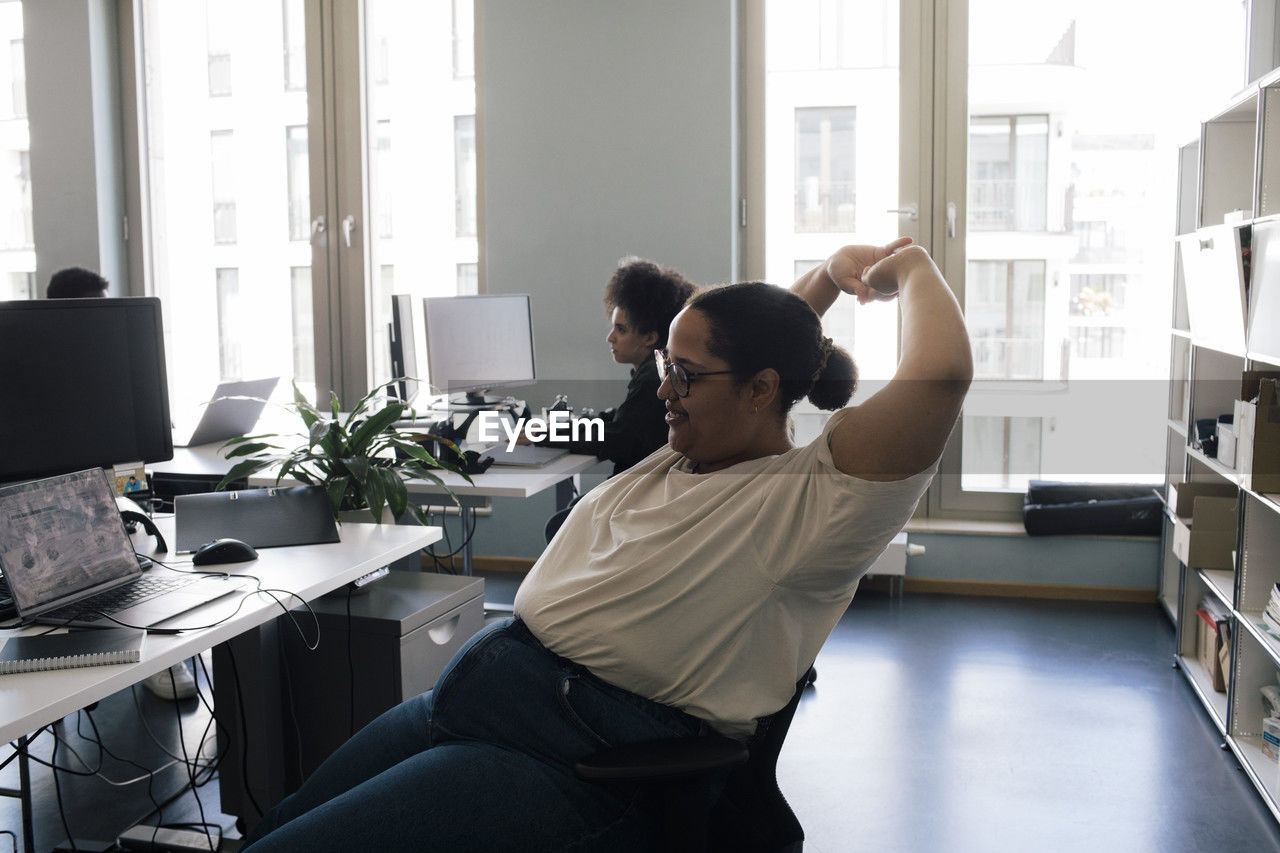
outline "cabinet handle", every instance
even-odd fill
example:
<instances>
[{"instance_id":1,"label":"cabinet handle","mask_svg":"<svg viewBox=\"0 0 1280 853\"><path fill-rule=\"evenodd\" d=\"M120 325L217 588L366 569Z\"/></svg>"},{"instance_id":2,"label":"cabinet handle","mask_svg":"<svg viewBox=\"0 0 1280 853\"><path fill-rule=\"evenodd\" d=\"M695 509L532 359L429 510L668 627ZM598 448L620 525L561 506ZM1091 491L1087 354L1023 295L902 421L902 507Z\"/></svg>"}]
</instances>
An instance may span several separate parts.
<instances>
[{"instance_id":1,"label":"cabinet handle","mask_svg":"<svg viewBox=\"0 0 1280 853\"><path fill-rule=\"evenodd\" d=\"M1202 251L1209 250L1213 249L1213 238L1199 240L1199 246Z\"/></svg>"}]
</instances>

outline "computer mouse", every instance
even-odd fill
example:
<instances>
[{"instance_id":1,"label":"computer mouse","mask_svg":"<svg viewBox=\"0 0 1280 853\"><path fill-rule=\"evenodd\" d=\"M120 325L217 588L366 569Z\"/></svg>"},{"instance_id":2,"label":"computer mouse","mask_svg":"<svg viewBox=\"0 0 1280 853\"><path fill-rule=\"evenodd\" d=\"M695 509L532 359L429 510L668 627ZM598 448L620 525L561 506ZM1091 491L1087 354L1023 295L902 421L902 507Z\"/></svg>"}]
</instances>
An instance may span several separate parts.
<instances>
[{"instance_id":1,"label":"computer mouse","mask_svg":"<svg viewBox=\"0 0 1280 853\"><path fill-rule=\"evenodd\" d=\"M203 545L195 551L192 560L193 565L198 566L243 562L257 559L258 553L252 546L240 540L232 538L222 538Z\"/></svg>"}]
</instances>

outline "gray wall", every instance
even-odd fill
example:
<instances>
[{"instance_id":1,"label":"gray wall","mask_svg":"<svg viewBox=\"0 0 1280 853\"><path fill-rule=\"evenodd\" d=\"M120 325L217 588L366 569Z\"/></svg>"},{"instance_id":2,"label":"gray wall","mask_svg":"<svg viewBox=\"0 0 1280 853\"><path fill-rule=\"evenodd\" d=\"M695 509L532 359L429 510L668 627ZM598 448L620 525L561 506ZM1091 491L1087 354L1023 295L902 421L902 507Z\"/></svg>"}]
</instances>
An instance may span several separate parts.
<instances>
[{"instance_id":1,"label":"gray wall","mask_svg":"<svg viewBox=\"0 0 1280 853\"><path fill-rule=\"evenodd\" d=\"M697 282L723 282L735 278L739 234L736 224L736 42L733 0L649 0L638 2L588 0L478 0L477 19L478 128L481 159L482 264L488 291L532 293L540 387L528 397L565 392L563 382L611 378L625 381L626 371L611 362L602 340L608 328L601 301L603 286L621 256L636 254L675 267Z\"/></svg>"},{"instance_id":2,"label":"gray wall","mask_svg":"<svg viewBox=\"0 0 1280 853\"><path fill-rule=\"evenodd\" d=\"M34 228L39 293L43 294L51 273L66 266L82 266L99 271L111 282L113 295L130 294L123 230L124 201L120 135L116 3L111 0L42 0L23 4Z\"/></svg>"}]
</instances>

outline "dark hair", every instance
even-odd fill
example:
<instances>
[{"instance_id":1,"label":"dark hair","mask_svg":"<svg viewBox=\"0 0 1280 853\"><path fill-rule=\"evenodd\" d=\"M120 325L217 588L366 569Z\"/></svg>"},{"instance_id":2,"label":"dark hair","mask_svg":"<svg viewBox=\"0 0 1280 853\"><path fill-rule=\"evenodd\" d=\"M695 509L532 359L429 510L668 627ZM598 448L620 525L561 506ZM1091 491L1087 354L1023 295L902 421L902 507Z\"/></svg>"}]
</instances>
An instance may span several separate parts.
<instances>
[{"instance_id":1,"label":"dark hair","mask_svg":"<svg viewBox=\"0 0 1280 853\"><path fill-rule=\"evenodd\" d=\"M657 348L666 347L669 324L696 290L696 286L674 269L660 267L651 261L629 256L619 261L618 267L606 285L604 300L607 311L619 307L641 335L656 332L658 336Z\"/></svg>"},{"instance_id":2,"label":"dark hair","mask_svg":"<svg viewBox=\"0 0 1280 853\"><path fill-rule=\"evenodd\" d=\"M104 296L109 286L107 280L97 273L81 267L69 267L57 271L51 276L47 290L47 298L79 298Z\"/></svg>"},{"instance_id":3,"label":"dark hair","mask_svg":"<svg viewBox=\"0 0 1280 853\"><path fill-rule=\"evenodd\" d=\"M797 401L806 396L819 409L834 410L845 405L852 396L857 380L857 368L848 352L823 337L820 318L803 299L785 289L761 282L721 286L703 291L691 300L688 307L702 313L710 327L708 351L729 364L739 382L748 380L761 370L768 368L776 370L780 377L779 395L782 414L786 414Z\"/></svg>"}]
</instances>

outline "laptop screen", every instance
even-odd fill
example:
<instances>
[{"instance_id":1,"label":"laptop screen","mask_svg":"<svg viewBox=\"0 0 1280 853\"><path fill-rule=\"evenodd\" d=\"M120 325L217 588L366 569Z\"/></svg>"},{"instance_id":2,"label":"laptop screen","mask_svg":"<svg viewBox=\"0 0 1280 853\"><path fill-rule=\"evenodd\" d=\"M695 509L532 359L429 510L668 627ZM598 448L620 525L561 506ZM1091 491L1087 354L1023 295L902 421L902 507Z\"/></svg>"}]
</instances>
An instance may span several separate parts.
<instances>
[{"instance_id":1,"label":"laptop screen","mask_svg":"<svg viewBox=\"0 0 1280 853\"><path fill-rule=\"evenodd\" d=\"M91 469L0 488L0 566L7 580L19 615L24 618L109 587L121 580L141 573L104 470Z\"/></svg>"}]
</instances>

